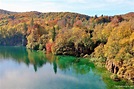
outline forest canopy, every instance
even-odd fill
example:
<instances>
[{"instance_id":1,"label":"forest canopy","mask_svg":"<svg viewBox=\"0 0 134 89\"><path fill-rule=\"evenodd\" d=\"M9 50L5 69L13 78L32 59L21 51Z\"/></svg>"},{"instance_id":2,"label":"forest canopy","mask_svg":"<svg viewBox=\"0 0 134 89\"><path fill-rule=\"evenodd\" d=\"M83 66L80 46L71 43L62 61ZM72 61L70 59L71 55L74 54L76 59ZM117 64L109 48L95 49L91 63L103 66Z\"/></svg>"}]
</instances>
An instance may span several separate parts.
<instances>
[{"instance_id":1,"label":"forest canopy","mask_svg":"<svg viewBox=\"0 0 134 89\"><path fill-rule=\"evenodd\" d=\"M112 71L113 72L118 73L118 75L129 75L124 77L126 78L130 78L134 79L133 73L134 69L134 12L128 13L123 15L107 16L102 15L98 17L97 15L93 16L89 16L81 14L76 13L64 12L59 12L43 13L34 11L32 12L26 12L20 13L12 12L14 13L4 11L0 11L0 45L21 46L21 45L25 46L30 49L37 50L43 50L49 53L50 52L54 54L70 55L79 56L83 56L87 54L93 57L97 58L97 60L96 61L109 63L109 60L113 62L113 65L115 65L113 69L116 68L116 70ZM130 69L123 74L120 73L122 73L119 69L117 70L117 68L120 68L120 65L125 67L123 70L126 68ZM126 67L130 65L131 68Z\"/></svg>"}]
</instances>

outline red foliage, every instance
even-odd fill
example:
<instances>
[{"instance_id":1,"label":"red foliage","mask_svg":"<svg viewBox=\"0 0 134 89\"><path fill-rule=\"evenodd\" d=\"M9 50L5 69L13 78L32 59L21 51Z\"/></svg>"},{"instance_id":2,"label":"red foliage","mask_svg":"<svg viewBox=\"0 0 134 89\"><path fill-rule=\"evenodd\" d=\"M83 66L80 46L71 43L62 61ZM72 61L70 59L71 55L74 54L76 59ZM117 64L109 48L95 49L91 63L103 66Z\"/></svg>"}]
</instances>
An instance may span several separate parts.
<instances>
[{"instance_id":1,"label":"red foliage","mask_svg":"<svg viewBox=\"0 0 134 89\"><path fill-rule=\"evenodd\" d=\"M54 44L49 42L47 43L46 44L46 53L51 53L53 51L51 49L53 45Z\"/></svg>"},{"instance_id":2,"label":"red foliage","mask_svg":"<svg viewBox=\"0 0 134 89\"><path fill-rule=\"evenodd\" d=\"M74 26L78 27L82 27L82 22L83 21L79 20L75 22L74 25Z\"/></svg>"},{"instance_id":3,"label":"red foliage","mask_svg":"<svg viewBox=\"0 0 134 89\"><path fill-rule=\"evenodd\" d=\"M52 20L48 21L48 25L51 26L52 26L56 25L58 20L56 19L54 20Z\"/></svg>"},{"instance_id":4,"label":"red foliage","mask_svg":"<svg viewBox=\"0 0 134 89\"><path fill-rule=\"evenodd\" d=\"M28 29L26 33L27 33L28 36L31 32L32 28L28 27Z\"/></svg>"},{"instance_id":5,"label":"red foliage","mask_svg":"<svg viewBox=\"0 0 134 89\"><path fill-rule=\"evenodd\" d=\"M39 24L35 24L33 27L35 30L35 28L39 28Z\"/></svg>"},{"instance_id":6,"label":"red foliage","mask_svg":"<svg viewBox=\"0 0 134 89\"><path fill-rule=\"evenodd\" d=\"M114 24L116 24L124 20L123 19L121 16L115 16L112 20L111 22Z\"/></svg>"},{"instance_id":7,"label":"red foliage","mask_svg":"<svg viewBox=\"0 0 134 89\"><path fill-rule=\"evenodd\" d=\"M66 19L62 19L58 21L57 24L59 26L62 28L66 27L66 23L67 23Z\"/></svg>"}]
</instances>

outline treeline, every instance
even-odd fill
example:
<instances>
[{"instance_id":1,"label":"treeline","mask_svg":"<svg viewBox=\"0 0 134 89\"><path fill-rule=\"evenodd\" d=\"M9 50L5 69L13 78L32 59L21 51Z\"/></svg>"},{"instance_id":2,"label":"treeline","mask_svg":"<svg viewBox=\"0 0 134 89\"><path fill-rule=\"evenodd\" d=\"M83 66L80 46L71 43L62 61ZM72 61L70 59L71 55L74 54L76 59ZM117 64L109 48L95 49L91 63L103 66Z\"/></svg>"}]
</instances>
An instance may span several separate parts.
<instances>
[{"instance_id":1,"label":"treeline","mask_svg":"<svg viewBox=\"0 0 134 89\"><path fill-rule=\"evenodd\" d=\"M100 15L102 16L98 17L96 15L92 17L75 13L64 12L54 13L50 13L30 12L26 12L24 13L20 13L4 15L0 15L0 45L25 45L27 48L37 50L43 50L47 52L50 52L54 54L59 54L68 55L81 56L88 55L95 58L93 61L106 64L107 69L112 72L118 75L119 77L128 79L132 81L134 81L133 70L134 72L134 24L133 26L134 20L134 13L129 13L124 15L106 16Z\"/></svg>"}]
</instances>

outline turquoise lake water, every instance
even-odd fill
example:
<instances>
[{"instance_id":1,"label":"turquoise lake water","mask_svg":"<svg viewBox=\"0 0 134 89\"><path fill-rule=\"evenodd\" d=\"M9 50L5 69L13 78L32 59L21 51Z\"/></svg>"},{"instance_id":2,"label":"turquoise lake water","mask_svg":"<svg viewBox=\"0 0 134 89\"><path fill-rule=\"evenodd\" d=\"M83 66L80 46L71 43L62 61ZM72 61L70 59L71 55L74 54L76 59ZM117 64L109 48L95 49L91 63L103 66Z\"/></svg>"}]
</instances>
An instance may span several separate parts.
<instances>
[{"instance_id":1,"label":"turquoise lake water","mask_svg":"<svg viewBox=\"0 0 134 89\"><path fill-rule=\"evenodd\" d=\"M6 47L0 46L0 89L110 89L111 87L116 89L118 87L116 87L113 85L108 85L114 83L107 83L100 74L99 72L92 63L88 62L90 61L86 59L69 56L55 56L51 54L44 54L43 52L39 51L35 51L27 49L23 47ZM118 88L120 89L125 89L123 88Z\"/></svg>"}]
</instances>

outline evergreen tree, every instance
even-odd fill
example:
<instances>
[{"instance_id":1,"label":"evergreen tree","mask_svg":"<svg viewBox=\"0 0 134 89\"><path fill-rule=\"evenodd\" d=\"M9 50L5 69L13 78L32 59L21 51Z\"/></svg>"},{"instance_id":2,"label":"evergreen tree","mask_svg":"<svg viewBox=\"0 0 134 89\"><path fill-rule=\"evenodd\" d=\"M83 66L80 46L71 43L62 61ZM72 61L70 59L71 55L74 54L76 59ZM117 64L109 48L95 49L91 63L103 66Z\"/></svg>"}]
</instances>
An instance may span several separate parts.
<instances>
[{"instance_id":1,"label":"evergreen tree","mask_svg":"<svg viewBox=\"0 0 134 89\"><path fill-rule=\"evenodd\" d=\"M52 32L52 41L55 41L56 31L55 32L55 27L53 27Z\"/></svg>"},{"instance_id":2,"label":"evergreen tree","mask_svg":"<svg viewBox=\"0 0 134 89\"><path fill-rule=\"evenodd\" d=\"M33 17L30 22L30 26L33 27L34 23Z\"/></svg>"}]
</instances>

